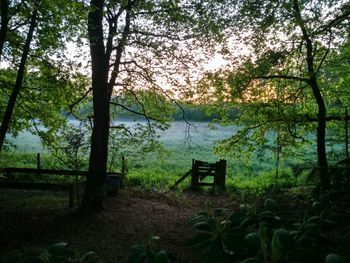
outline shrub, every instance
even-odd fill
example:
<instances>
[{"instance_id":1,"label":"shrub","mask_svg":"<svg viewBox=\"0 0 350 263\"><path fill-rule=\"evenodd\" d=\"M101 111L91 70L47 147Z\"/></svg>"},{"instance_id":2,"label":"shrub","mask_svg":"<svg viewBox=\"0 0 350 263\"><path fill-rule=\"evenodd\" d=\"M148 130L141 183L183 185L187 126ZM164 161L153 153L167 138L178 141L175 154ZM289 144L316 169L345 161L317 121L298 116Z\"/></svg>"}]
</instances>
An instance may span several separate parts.
<instances>
[{"instance_id":1,"label":"shrub","mask_svg":"<svg viewBox=\"0 0 350 263\"><path fill-rule=\"evenodd\" d=\"M171 262L172 256L168 254L165 250L160 250L156 248L155 243L159 240L159 236L152 236L145 244L141 244L135 245L130 248L130 256L127 262L130 263L167 263Z\"/></svg>"},{"instance_id":2,"label":"shrub","mask_svg":"<svg viewBox=\"0 0 350 263\"><path fill-rule=\"evenodd\" d=\"M103 263L99 259L95 252L91 251L85 253L85 254L81 255L79 251L73 246L63 242L53 245L40 254L38 258L39 262L44 263L99 263Z\"/></svg>"},{"instance_id":3,"label":"shrub","mask_svg":"<svg viewBox=\"0 0 350 263\"><path fill-rule=\"evenodd\" d=\"M325 231L336 223L326 216L321 209L321 205L317 202L313 204L314 215L307 218L302 223L298 223L291 227L287 227L283 225L283 221L278 213L278 208L276 202L271 199L266 199L263 209L250 209L245 206L241 211L232 213L225 209L212 209L209 207L204 211L195 216L190 222L197 233L188 243L192 247L202 252L202 256L197 261L202 263L219 262L256 263L285 263L289 262L293 263L328 262L346 262L339 256L331 253L333 249L333 245L331 241L326 238Z\"/></svg>"}]
</instances>

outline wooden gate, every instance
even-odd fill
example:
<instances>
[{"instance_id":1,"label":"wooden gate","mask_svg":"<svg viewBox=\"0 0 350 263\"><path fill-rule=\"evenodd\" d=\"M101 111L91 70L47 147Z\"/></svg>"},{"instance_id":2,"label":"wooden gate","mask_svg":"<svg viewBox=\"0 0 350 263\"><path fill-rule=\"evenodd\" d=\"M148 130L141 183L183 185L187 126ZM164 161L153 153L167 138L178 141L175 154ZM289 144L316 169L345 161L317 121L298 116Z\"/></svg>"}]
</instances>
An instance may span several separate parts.
<instances>
[{"instance_id":1,"label":"wooden gate","mask_svg":"<svg viewBox=\"0 0 350 263\"><path fill-rule=\"evenodd\" d=\"M193 159L192 162L192 169L187 172L177 181L175 183L170 189L175 189L178 185L180 183L186 178L191 175L191 186L195 188L199 186L214 186L212 187L218 186L225 190L226 168L226 160L221 160L215 163L211 163ZM212 178L211 182L204 181L207 177Z\"/></svg>"},{"instance_id":2,"label":"wooden gate","mask_svg":"<svg viewBox=\"0 0 350 263\"><path fill-rule=\"evenodd\" d=\"M212 187L218 186L222 188L223 189L225 189L226 167L226 160L221 160L215 163L210 163L193 159L192 162L191 187L202 186L214 186ZM211 177L213 181L209 182L203 182L207 177Z\"/></svg>"}]
</instances>

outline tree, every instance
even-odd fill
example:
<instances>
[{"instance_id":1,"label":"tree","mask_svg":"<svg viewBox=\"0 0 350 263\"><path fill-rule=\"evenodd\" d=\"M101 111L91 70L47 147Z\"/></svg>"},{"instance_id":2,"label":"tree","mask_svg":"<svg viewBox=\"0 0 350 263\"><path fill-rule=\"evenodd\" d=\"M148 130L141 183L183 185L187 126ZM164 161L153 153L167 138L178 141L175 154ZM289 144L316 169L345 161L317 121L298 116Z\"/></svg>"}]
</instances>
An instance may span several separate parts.
<instances>
[{"instance_id":1,"label":"tree","mask_svg":"<svg viewBox=\"0 0 350 263\"><path fill-rule=\"evenodd\" d=\"M4 116L3 115L0 131L0 152L3 147L4 142L5 138L7 132L14 108L16 100L19 94L22 84L25 70L26 62L27 60L31 42L33 37L34 31L37 25L37 18L38 12L37 8L38 2L34 2L33 12L30 18L30 22L27 36L25 42L17 74L15 85L10 96L6 109Z\"/></svg>"},{"instance_id":2,"label":"tree","mask_svg":"<svg viewBox=\"0 0 350 263\"><path fill-rule=\"evenodd\" d=\"M109 59L105 53L103 22L103 13L105 2L104 0L91 0L88 22L88 31L90 44L92 79L93 103L93 113L94 113L89 166L86 187L81 208L86 211L93 210L101 210L103 207L103 187L105 182L108 146L110 114L109 105L110 92L108 92L108 83Z\"/></svg>"},{"instance_id":3,"label":"tree","mask_svg":"<svg viewBox=\"0 0 350 263\"><path fill-rule=\"evenodd\" d=\"M5 41L8 28L9 17L8 8L9 7L8 0L5 0L1 1L1 7L0 5L1 11L1 19L0 38L0 60L1 62L2 53Z\"/></svg>"},{"instance_id":4,"label":"tree","mask_svg":"<svg viewBox=\"0 0 350 263\"><path fill-rule=\"evenodd\" d=\"M350 53L350 46L349 35L348 38L338 51L330 54L330 58L323 72L322 77L323 82L322 85L329 87L327 90L326 95L328 99L328 103L331 107L329 109L329 115L331 115L333 120L337 120L330 123L332 134L331 142L336 145L345 144L344 151L333 151L338 159L349 158L348 139L348 127L349 117L348 115L350 92L349 86L350 82L350 65L349 61Z\"/></svg>"},{"instance_id":5,"label":"tree","mask_svg":"<svg viewBox=\"0 0 350 263\"><path fill-rule=\"evenodd\" d=\"M103 206L103 189L105 178L108 153L108 140L110 121L110 112L109 103L119 104L118 99L123 90L132 94L141 107L138 113L152 121L156 120L158 114L154 111L147 111L139 97L141 90L153 90L174 101L172 91L163 87L167 85L180 89L185 87L197 74L191 74L198 62L207 58L205 55L199 55L201 50L213 49L214 40L220 40L218 29L213 18L217 13L224 11L216 1L199 2L173 1L155 1L131 0L119 2L113 1L93 0L90 4L88 26L92 71L93 109L93 127L87 184L81 208L85 212L101 210ZM199 41L201 37L205 37L205 41ZM202 49L198 47L203 44Z\"/></svg>"},{"instance_id":6,"label":"tree","mask_svg":"<svg viewBox=\"0 0 350 263\"><path fill-rule=\"evenodd\" d=\"M348 26L350 15L350 3L346 1L308 1L294 0L292 1L234 1L238 10L233 21L232 27L234 32L233 43L240 42L243 47L243 54L235 54L234 62L235 68L222 71L210 76L209 79L221 79L215 88L216 96L221 101L229 101L246 105L252 105L265 113L264 117L254 124L238 133L231 143L243 135L247 135L252 129L275 125L279 126L283 121L287 131L289 127L294 126L299 123L307 123L316 119L317 155L321 187L329 190L330 184L325 139L326 134L327 108L325 96L328 87L322 85L323 71L330 54L337 50L348 34ZM277 98L276 96L278 89L282 90L284 96ZM250 123L255 119L252 115Z\"/></svg>"},{"instance_id":7,"label":"tree","mask_svg":"<svg viewBox=\"0 0 350 263\"><path fill-rule=\"evenodd\" d=\"M72 74L68 77L67 74L67 68L73 65L64 55L58 54L63 51L66 45L65 40L71 40L76 34L76 30L79 26L78 21L80 16L73 13L82 7L73 0L68 4L64 1L57 1L53 4L51 1L43 0L27 1L15 1L9 6L7 1L8 18L6 30L2 44L6 46L6 56L0 58L7 63L7 68L1 70L5 75L0 81L7 84L1 87L1 92L9 99L3 101L4 106L2 121L0 131L0 152L3 147L6 134L15 130L16 124L26 116L26 122L36 122L34 117L37 112L33 112L33 108L41 108L34 106L39 104L34 100L30 100L33 96L38 94L38 87L48 87L52 88L54 83L60 82L61 90L66 90L66 87L73 83L83 79L79 73L72 73L72 69L68 69ZM28 100L18 105L23 110L27 111L27 114L18 116L14 119L15 105L23 88L23 84L27 86L23 95ZM39 121L43 123L49 123L50 114L41 114ZM60 100L60 106L65 103L67 104L71 103L77 93L73 92L67 101ZM10 72L15 70L17 71L14 83L10 92L9 85L12 81ZM46 103L53 100L57 102L59 99L53 97L57 95L52 92L52 97ZM43 96L49 94L43 89L39 92ZM38 83L35 78L41 79L44 83ZM57 112L63 109L56 104ZM46 107L47 111L53 107ZM2 25L1 31L6 27ZM40 98L38 102L44 102ZM59 86L55 86L56 91ZM84 13L76 12L83 15ZM58 122L56 119L56 126Z\"/></svg>"}]
</instances>

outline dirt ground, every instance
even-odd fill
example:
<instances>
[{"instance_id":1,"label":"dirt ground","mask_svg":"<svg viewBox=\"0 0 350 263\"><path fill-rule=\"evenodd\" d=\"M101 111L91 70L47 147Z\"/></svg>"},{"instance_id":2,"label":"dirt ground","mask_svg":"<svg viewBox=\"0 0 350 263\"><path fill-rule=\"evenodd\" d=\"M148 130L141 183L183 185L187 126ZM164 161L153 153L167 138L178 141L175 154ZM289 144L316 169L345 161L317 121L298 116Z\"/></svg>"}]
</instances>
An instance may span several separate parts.
<instances>
[{"instance_id":1,"label":"dirt ground","mask_svg":"<svg viewBox=\"0 0 350 263\"><path fill-rule=\"evenodd\" d=\"M0 262L4 263L11 262L36 262L37 255L45 248L55 243L64 241L76 246L81 252L94 251L107 263L125 262L128 256L129 248L133 245L141 243L153 235L160 236L158 247L166 250L175 256L177 262L193 262L196 255L185 245L186 241L193 233L187 223L190 218L205 207L206 202L210 202L213 207L225 207L233 210L238 208L238 201L226 194L218 195L212 195L207 192L188 191L181 195L174 193L147 193L130 190L121 190L117 196L107 198L104 210L96 215L83 217L77 214L74 209L68 209L66 197L57 196L49 198L46 193L0 189ZM50 205L45 204L45 199ZM54 204L52 204L52 200L56 200Z\"/></svg>"}]
</instances>

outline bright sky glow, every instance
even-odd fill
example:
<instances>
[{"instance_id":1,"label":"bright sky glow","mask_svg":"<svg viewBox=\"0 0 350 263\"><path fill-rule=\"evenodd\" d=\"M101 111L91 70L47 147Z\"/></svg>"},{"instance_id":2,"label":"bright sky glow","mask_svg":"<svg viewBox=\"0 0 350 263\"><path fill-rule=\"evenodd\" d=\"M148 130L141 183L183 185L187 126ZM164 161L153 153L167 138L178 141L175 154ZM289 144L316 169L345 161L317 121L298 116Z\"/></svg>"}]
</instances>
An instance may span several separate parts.
<instances>
[{"instance_id":1,"label":"bright sky glow","mask_svg":"<svg viewBox=\"0 0 350 263\"><path fill-rule=\"evenodd\" d=\"M204 69L210 71L214 71L221 67L225 66L229 64L229 61L225 60L221 54L217 53L216 53L212 60L208 61L208 64L204 66Z\"/></svg>"}]
</instances>

